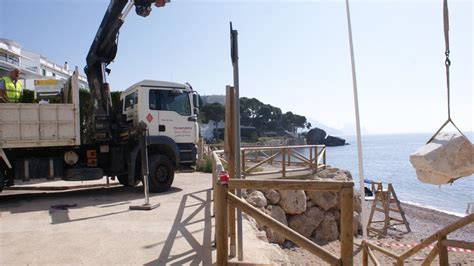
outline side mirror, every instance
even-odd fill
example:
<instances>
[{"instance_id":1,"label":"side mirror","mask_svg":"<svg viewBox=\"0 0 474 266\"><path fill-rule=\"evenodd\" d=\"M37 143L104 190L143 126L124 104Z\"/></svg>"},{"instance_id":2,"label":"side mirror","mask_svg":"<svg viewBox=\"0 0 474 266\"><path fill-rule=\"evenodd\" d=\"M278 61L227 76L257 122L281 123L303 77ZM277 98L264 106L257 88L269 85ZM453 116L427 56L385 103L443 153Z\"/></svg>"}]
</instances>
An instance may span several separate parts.
<instances>
[{"instance_id":1,"label":"side mirror","mask_svg":"<svg viewBox=\"0 0 474 266\"><path fill-rule=\"evenodd\" d=\"M195 108L199 108L199 95L195 93L193 95L193 105Z\"/></svg>"},{"instance_id":2,"label":"side mirror","mask_svg":"<svg viewBox=\"0 0 474 266\"><path fill-rule=\"evenodd\" d=\"M199 108L195 107L194 106L193 111L194 115L198 115L199 113Z\"/></svg>"}]
</instances>

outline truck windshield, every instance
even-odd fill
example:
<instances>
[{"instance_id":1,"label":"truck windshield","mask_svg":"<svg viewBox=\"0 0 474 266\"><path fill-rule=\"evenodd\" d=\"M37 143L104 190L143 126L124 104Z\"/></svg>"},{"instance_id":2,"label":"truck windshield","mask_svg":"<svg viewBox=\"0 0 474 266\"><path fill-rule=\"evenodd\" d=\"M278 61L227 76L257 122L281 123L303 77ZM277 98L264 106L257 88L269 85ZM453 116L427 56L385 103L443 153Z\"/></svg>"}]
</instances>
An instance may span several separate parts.
<instances>
[{"instance_id":1,"label":"truck windshield","mask_svg":"<svg viewBox=\"0 0 474 266\"><path fill-rule=\"evenodd\" d=\"M186 91L180 94L173 93L173 90L163 90L153 89L149 91L149 106L150 110L155 110L172 111L176 112L181 115L186 116L191 116L191 109L189 95Z\"/></svg>"}]
</instances>

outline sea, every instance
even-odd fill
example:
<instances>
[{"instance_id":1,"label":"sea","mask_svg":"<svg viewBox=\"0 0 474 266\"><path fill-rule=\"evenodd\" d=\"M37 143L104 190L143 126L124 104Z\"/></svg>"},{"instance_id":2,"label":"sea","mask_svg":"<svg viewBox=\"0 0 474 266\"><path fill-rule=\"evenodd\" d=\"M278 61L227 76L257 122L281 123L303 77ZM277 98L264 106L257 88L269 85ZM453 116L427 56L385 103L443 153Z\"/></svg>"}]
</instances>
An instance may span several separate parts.
<instances>
[{"instance_id":1,"label":"sea","mask_svg":"<svg viewBox=\"0 0 474 266\"><path fill-rule=\"evenodd\" d=\"M414 152L426 143L431 136L430 134L401 134L397 135L362 135L363 170L364 178L385 183L392 183L396 193L400 201L411 204L433 209L458 216L465 216L468 203L474 203L474 176L465 177L457 180L452 184L439 186L422 183L417 179L415 171L409 160L410 154ZM334 167L350 170L353 177L356 189L359 189L359 182L358 159L356 136L342 136L349 145L334 147L327 147L326 163ZM474 134L469 132L468 137L472 143ZM371 187L367 183L366 187Z\"/></svg>"}]
</instances>

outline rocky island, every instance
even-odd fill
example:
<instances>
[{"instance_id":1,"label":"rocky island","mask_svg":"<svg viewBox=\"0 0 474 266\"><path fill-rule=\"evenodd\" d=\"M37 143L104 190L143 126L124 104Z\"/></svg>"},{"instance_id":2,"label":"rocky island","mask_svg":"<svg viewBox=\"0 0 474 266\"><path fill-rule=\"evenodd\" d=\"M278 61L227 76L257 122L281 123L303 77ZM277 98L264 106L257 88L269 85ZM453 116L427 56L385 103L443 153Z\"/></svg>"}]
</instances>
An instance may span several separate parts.
<instances>
[{"instance_id":1,"label":"rocky island","mask_svg":"<svg viewBox=\"0 0 474 266\"><path fill-rule=\"evenodd\" d=\"M346 141L344 139L337 137L329 135L322 129L318 128L315 127L308 131L306 135L306 143L309 145L316 145L337 146L341 146L346 145Z\"/></svg>"}]
</instances>

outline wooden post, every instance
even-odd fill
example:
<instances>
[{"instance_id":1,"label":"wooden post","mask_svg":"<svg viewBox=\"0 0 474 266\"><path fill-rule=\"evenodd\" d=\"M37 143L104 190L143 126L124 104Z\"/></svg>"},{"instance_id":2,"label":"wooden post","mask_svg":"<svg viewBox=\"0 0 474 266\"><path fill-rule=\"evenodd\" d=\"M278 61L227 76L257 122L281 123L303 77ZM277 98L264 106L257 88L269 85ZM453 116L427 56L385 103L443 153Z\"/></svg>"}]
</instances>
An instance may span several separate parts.
<instances>
[{"instance_id":1,"label":"wooden post","mask_svg":"<svg viewBox=\"0 0 474 266\"><path fill-rule=\"evenodd\" d=\"M291 166L291 154L292 148L288 148L290 149L287 149L288 164L288 166Z\"/></svg>"},{"instance_id":2,"label":"wooden post","mask_svg":"<svg viewBox=\"0 0 474 266\"><path fill-rule=\"evenodd\" d=\"M212 175L211 180L213 192L213 211L212 216L215 216L216 214L216 190L215 185L217 181L216 164L215 160L213 158L212 161Z\"/></svg>"},{"instance_id":3,"label":"wooden post","mask_svg":"<svg viewBox=\"0 0 474 266\"><path fill-rule=\"evenodd\" d=\"M315 148L315 153L314 151L315 156L314 154L315 160L315 165L314 165L317 171L319 164L318 166L319 157L318 150L318 146L313 147Z\"/></svg>"},{"instance_id":4,"label":"wooden post","mask_svg":"<svg viewBox=\"0 0 474 266\"><path fill-rule=\"evenodd\" d=\"M227 219L228 215L227 205L228 207L227 198L227 194L228 192L227 185L223 185L218 181L215 185L216 194L215 203L216 207L215 220L216 244L217 250L216 261L216 265L227 265L228 257L228 223Z\"/></svg>"},{"instance_id":5,"label":"wooden post","mask_svg":"<svg viewBox=\"0 0 474 266\"><path fill-rule=\"evenodd\" d=\"M385 219L384 222L384 227L382 230L384 235L387 235L389 226L390 226L390 192L388 191L383 191L383 189L381 193L382 195L382 200L383 198L382 204L384 212Z\"/></svg>"},{"instance_id":6,"label":"wooden post","mask_svg":"<svg viewBox=\"0 0 474 266\"><path fill-rule=\"evenodd\" d=\"M421 265L423 266L427 266L431 265L433 260L438 256L438 246L435 246L429 253L425 259L422 263Z\"/></svg>"},{"instance_id":7,"label":"wooden post","mask_svg":"<svg viewBox=\"0 0 474 266\"><path fill-rule=\"evenodd\" d=\"M404 260L402 258L398 258L396 262L396 266L403 266L404 264Z\"/></svg>"},{"instance_id":8,"label":"wooden post","mask_svg":"<svg viewBox=\"0 0 474 266\"><path fill-rule=\"evenodd\" d=\"M407 230L407 232L411 232L411 227L410 229L409 223L402 208L394 189L391 183L389 183L388 186L389 191L392 193L393 197L394 200L400 215Z\"/></svg>"},{"instance_id":9,"label":"wooden post","mask_svg":"<svg viewBox=\"0 0 474 266\"><path fill-rule=\"evenodd\" d=\"M442 240L446 240L446 235L440 235L438 239L437 248L438 246L439 254L439 264L440 266L449 265L448 251L447 246L442 244Z\"/></svg>"},{"instance_id":10,"label":"wooden post","mask_svg":"<svg viewBox=\"0 0 474 266\"><path fill-rule=\"evenodd\" d=\"M312 146L308 149L310 149L310 159L309 157L310 161L310 169L314 169L313 160L313 148Z\"/></svg>"},{"instance_id":11,"label":"wooden post","mask_svg":"<svg viewBox=\"0 0 474 266\"><path fill-rule=\"evenodd\" d=\"M246 162L245 153L245 148L241 150L241 169L242 169L241 173L243 180L245 177L245 160Z\"/></svg>"},{"instance_id":12,"label":"wooden post","mask_svg":"<svg viewBox=\"0 0 474 266\"><path fill-rule=\"evenodd\" d=\"M286 177L286 150L284 147L282 150L282 176L283 178Z\"/></svg>"},{"instance_id":13,"label":"wooden post","mask_svg":"<svg viewBox=\"0 0 474 266\"><path fill-rule=\"evenodd\" d=\"M235 178L235 130L233 130L232 125L235 125L234 105L235 105L234 101L235 97L234 98L235 91L233 87L227 86L226 91L225 122L225 153L227 157L228 162L227 166L227 170L231 179ZM228 208L229 236L230 236L230 256L235 258L236 254L236 222L235 224L236 211L234 207L230 206ZM228 191L234 195L236 190L232 189Z\"/></svg>"},{"instance_id":14,"label":"wooden post","mask_svg":"<svg viewBox=\"0 0 474 266\"><path fill-rule=\"evenodd\" d=\"M324 147L322 151L323 153L323 159L324 169L326 169L326 147Z\"/></svg>"},{"instance_id":15,"label":"wooden post","mask_svg":"<svg viewBox=\"0 0 474 266\"><path fill-rule=\"evenodd\" d=\"M341 194L341 207L340 205L341 213L341 218L340 216L341 224L341 232L340 236L341 240L341 259L342 265L353 265L353 188L345 188L347 187L341 189L340 196Z\"/></svg>"},{"instance_id":16,"label":"wooden post","mask_svg":"<svg viewBox=\"0 0 474 266\"><path fill-rule=\"evenodd\" d=\"M362 242L362 265L364 266L368 266L368 246L364 243L366 242Z\"/></svg>"}]
</instances>

